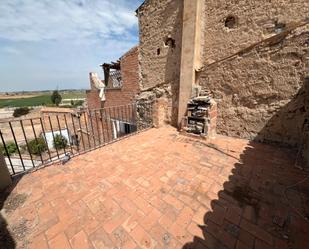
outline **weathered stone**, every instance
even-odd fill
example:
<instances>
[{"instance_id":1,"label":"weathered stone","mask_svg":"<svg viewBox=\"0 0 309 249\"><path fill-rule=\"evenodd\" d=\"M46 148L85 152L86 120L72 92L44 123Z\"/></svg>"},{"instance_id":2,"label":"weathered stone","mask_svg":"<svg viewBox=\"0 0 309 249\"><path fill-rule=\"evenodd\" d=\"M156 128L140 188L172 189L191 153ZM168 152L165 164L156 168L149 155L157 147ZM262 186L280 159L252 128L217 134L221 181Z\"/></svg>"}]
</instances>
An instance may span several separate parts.
<instances>
[{"instance_id":1,"label":"weathered stone","mask_svg":"<svg viewBox=\"0 0 309 249\"><path fill-rule=\"evenodd\" d=\"M202 56L201 66L195 69L196 84L211 92L218 105L218 133L257 140L285 143L291 145L300 144L302 140L303 126L308 104L304 101L309 96L303 92L304 79L308 73L308 25L307 14L309 10L309 3L304 0L297 0L293 2L275 3L266 0L258 1L249 0L228 2L221 0L217 1L203 1L202 12L199 28L195 26L190 32L194 33L200 44L191 44L197 49L188 49L194 53L202 47L200 52ZM140 65L141 69L140 82L142 89L146 90L171 85L170 113L172 124L184 117L177 117L177 109L180 105L178 96L183 94L187 97L187 92L178 92L181 76L188 68L180 69L182 58L183 40L191 36L186 36L183 29L184 23L188 18L183 16L185 12L183 1L160 0L156 1L147 1L139 8L138 12L140 31ZM165 43L166 38L173 40L172 45ZM161 97L160 91L154 94Z\"/></svg>"}]
</instances>

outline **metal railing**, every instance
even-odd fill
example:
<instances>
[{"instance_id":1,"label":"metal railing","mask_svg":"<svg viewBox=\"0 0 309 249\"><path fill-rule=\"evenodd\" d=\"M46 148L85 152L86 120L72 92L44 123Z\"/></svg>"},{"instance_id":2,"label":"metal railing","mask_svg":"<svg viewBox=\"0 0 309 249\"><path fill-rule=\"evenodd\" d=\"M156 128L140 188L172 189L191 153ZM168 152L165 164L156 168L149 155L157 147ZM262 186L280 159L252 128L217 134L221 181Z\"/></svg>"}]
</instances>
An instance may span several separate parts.
<instances>
[{"instance_id":1,"label":"metal railing","mask_svg":"<svg viewBox=\"0 0 309 249\"><path fill-rule=\"evenodd\" d=\"M151 103L146 104L144 103L142 107L135 104L92 110L79 111L75 113L48 113L36 118L14 120L7 122L0 122L0 153L3 153L11 175L19 174L40 166L46 165L56 161L62 161L85 152L98 148L127 136L148 128L152 127L152 107Z\"/></svg>"}]
</instances>

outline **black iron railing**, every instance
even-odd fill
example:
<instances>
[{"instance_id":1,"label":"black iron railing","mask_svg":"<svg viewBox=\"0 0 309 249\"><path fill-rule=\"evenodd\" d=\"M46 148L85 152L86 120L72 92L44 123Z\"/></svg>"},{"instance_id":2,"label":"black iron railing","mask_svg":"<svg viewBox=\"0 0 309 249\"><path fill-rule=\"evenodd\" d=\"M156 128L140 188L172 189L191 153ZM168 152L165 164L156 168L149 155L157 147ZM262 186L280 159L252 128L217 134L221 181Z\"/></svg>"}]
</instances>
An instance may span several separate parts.
<instances>
[{"instance_id":1,"label":"black iron railing","mask_svg":"<svg viewBox=\"0 0 309 249\"><path fill-rule=\"evenodd\" d=\"M6 121L7 122L0 121L0 145L1 153L3 153L11 175L16 175L37 167L61 160L65 160L79 154L98 148L127 136L148 128L152 127L152 107L151 103L143 103L142 106L133 104L93 110L87 110L69 113L45 113L41 116L36 118Z\"/></svg>"}]
</instances>

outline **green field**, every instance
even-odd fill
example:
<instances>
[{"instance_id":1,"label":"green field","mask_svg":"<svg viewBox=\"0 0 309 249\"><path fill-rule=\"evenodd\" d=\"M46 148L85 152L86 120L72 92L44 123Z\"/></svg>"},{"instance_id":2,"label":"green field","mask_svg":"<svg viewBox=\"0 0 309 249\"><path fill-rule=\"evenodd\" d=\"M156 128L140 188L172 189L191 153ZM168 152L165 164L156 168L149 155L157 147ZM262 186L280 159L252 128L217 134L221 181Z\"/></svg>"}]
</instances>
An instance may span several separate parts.
<instances>
[{"instance_id":1,"label":"green field","mask_svg":"<svg viewBox=\"0 0 309 249\"><path fill-rule=\"evenodd\" d=\"M37 96L28 98L10 99L0 99L0 108L7 107L27 107L44 105L48 105L52 104L51 99L52 98L48 95L39 95L41 96Z\"/></svg>"},{"instance_id":2,"label":"green field","mask_svg":"<svg viewBox=\"0 0 309 249\"><path fill-rule=\"evenodd\" d=\"M48 105L52 105L51 99L51 95L43 94L45 95L41 95L28 98L24 98L6 99L0 99L0 108L9 107L24 107L39 106L43 105L44 106ZM85 98L85 93L83 92L72 92L68 93L62 94L61 93L62 99Z\"/></svg>"}]
</instances>

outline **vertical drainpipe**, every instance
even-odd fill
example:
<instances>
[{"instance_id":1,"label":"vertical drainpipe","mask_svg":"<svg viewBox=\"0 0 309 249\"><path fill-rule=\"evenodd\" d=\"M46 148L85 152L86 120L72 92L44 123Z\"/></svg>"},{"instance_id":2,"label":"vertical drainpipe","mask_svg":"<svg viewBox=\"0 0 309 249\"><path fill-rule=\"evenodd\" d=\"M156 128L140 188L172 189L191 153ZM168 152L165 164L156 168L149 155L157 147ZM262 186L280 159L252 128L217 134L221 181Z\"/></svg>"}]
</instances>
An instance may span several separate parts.
<instances>
[{"instance_id":1,"label":"vertical drainpipe","mask_svg":"<svg viewBox=\"0 0 309 249\"><path fill-rule=\"evenodd\" d=\"M0 191L4 189L12 183L12 182L9 171L8 170L4 157L1 151L0 153Z\"/></svg>"},{"instance_id":2,"label":"vertical drainpipe","mask_svg":"<svg viewBox=\"0 0 309 249\"><path fill-rule=\"evenodd\" d=\"M181 128L181 124L184 117L186 113L187 105L188 100L192 97L192 90L193 86L197 83L197 79L196 75L197 71L201 68L201 37L202 15L202 8L203 0L184 0L183 11L183 17L182 40L181 62L180 71L180 75L178 103L178 128Z\"/></svg>"}]
</instances>

